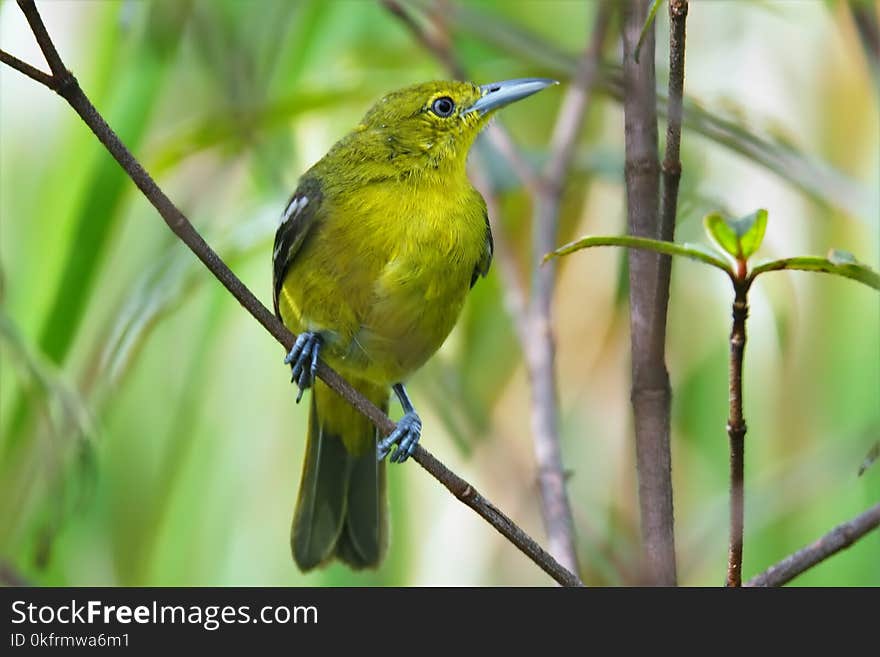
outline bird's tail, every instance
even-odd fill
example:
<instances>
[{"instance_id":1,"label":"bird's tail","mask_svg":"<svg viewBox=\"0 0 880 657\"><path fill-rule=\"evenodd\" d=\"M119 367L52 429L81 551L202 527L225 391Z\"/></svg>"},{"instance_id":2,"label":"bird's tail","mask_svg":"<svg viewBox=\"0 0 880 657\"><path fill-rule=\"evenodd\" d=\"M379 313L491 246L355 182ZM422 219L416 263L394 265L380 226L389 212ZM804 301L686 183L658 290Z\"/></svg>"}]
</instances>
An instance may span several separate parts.
<instances>
[{"instance_id":1,"label":"bird's tail","mask_svg":"<svg viewBox=\"0 0 880 657\"><path fill-rule=\"evenodd\" d=\"M377 460L376 443L379 436L373 424L321 381L317 380L312 391L305 459L291 533L291 543L294 560L302 571L307 571L336 557L356 569L377 567L385 553L388 532L385 473L385 463ZM387 412L389 394L387 388L361 382L354 382L356 388L381 409Z\"/></svg>"}]
</instances>

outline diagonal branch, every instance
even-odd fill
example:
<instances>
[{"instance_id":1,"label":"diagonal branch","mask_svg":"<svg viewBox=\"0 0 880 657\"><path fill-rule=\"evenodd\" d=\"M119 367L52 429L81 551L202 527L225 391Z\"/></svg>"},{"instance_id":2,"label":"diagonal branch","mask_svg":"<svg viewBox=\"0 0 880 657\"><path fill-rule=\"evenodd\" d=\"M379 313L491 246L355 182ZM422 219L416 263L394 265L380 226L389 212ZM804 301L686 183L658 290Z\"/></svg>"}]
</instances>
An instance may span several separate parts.
<instances>
[{"instance_id":1,"label":"diagonal branch","mask_svg":"<svg viewBox=\"0 0 880 657\"><path fill-rule=\"evenodd\" d=\"M850 521L839 525L813 543L792 554L760 574L749 580L745 585L749 587L775 587L784 585L799 575L837 553L848 547L868 533L880 526L880 504L877 504Z\"/></svg>"},{"instance_id":2,"label":"diagonal branch","mask_svg":"<svg viewBox=\"0 0 880 657\"><path fill-rule=\"evenodd\" d=\"M17 0L19 6L24 15L48 64L53 77L60 83L66 79L68 72L61 59L53 42L46 29L32 0Z\"/></svg>"},{"instance_id":3,"label":"diagonal branch","mask_svg":"<svg viewBox=\"0 0 880 657\"><path fill-rule=\"evenodd\" d=\"M0 62L1 62L22 73L26 76L49 88L53 88L55 81L52 75L48 74L0 49Z\"/></svg>"},{"instance_id":4,"label":"diagonal branch","mask_svg":"<svg viewBox=\"0 0 880 657\"><path fill-rule=\"evenodd\" d=\"M70 104L159 213L168 226L193 252L253 317L288 351L292 348L295 337L251 292L208 245L190 222L165 194L124 145L91 103L72 74L65 68L43 24L33 0L17 0L24 13L53 72L51 79L33 77L29 69L15 68L55 91ZM413 455L414 460L452 492L454 496L475 511L555 580L565 586L582 586L577 576L563 567L519 527L469 484L447 468L420 445ZM387 435L394 429L395 423L354 389L337 373L321 362L318 367L318 376ZM3 57L4 63L8 63L9 57Z\"/></svg>"}]
</instances>

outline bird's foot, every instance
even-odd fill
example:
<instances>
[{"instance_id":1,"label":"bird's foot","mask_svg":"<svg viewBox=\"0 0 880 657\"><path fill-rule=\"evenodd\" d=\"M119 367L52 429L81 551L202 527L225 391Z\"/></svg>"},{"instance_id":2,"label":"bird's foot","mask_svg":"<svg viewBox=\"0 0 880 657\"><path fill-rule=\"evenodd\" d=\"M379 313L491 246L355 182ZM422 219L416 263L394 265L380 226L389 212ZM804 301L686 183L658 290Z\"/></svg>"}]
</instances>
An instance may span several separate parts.
<instances>
[{"instance_id":1,"label":"bird's foot","mask_svg":"<svg viewBox=\"0 0 880 657\"><path fill-rule=\"evenodd\" d=\"M291 382L296 384L300 388L295 402L299 403L305 390L314 384L322 341L319 334L312 332L304 332L299 334L293 347L283 362L291 366L292 374Z\"/></svg>"},{"instance_id":2,"label":"bird's foot","mask_svg":"<svg viewBox=\"0 0 880 657\"><path fill-rule=\"evenodd\" d=\"M378 460L382 461L396 444L397 446L391 457L391 462L403 463L414 453L421 434L422 425L418 414L414 411L408 411L398 422L394 431L378 443L377 450Z\"/></svg>"}]
</instances>

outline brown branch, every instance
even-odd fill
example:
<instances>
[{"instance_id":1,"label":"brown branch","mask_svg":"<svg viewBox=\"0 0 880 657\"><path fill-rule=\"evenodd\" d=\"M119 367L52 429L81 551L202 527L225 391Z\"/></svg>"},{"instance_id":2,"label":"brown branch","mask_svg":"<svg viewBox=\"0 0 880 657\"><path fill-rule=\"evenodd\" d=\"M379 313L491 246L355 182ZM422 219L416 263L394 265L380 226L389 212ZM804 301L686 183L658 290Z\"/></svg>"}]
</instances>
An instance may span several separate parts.
<instances>
[{"instance_id":1,"label":"brown branch","mask_svg":"<svg viewBox=\"0 0 880 657\"><path fill-rule=\"evenodd\" d=\"M204 240L189 221L156 184L142 166L127 149L87 98L75 78L64 66L45 28L32 0L17 0L24 13L53 72L51 83L46 85L64 98L80 116L155 208L169 227L191 250L254 318L288 351L293 345L295 337L253 294L235 275ZM581 586L579 578L564 568L523 531L465 481L453 473L423 448L419 446L413 455L414 460L452 492L456 497L475 511L554 579L564 586ZM367 417L386 435L394 429L395 423L354 389L334 371L321 361L317 375L353 406Z\"/></svg>"},{"instance_id":2,"label":"brown branch","mask_svg":"<svg viewBox=\"0 0 880 657\"><path fill-rule=\"evenodd\" d=\"M52 75L59 84L63 82L69 73L63 63L52 41L32 0L17 0L18 5L24 15L49 66Z\"/></svg>"},{"instance_id":3,"label":"brown branch","mask_svg":"<svg viewBox=\"0 0 880 657\"><path fill-rule=\"evenodd\" d=\"M670 242L674 240L679 185L681 176L680 148L683 111L683 101L686 19L688 11L688 0L670 0L669 5L670 27L670 41L669 46L670 68L668 88L666 149L662 166L663 182L662 212L660 226L660 238ZM661 285L668 287L671 267L671 258L666 258L661 261Z\"/></svg>"},{"instance_id":4,"label":"brown branch","mask_svg":"<svg viewBox=\"0 0 880 657\"><path fill-rule=\"evenodd\" d=\"M22 73L28 77L47 87L53 88L54 80L52 76L0 49L0 62L1 62Z\"/></svg>"},{"instance_id":5,"label":"brown branch","mask_svg":"<svg viewBox=\"0 0 880 657\"><path fill-rule=\"evenodd\" d=\"M661 282L661 263L665 256L643 251L629 250L630 313L632 369L631 397L634 414L641 525L647 570L651 584L675 586L676 576L671 471L670 433L671 392L665 361L665 333L668 286ZM654 60L655 40L653 24L647 31L639 61L635 61L633 54L648 12L648 0L625 2L622 31L624 50L624 104L626 164L625 172L629 234L656 239L660 237L658 143Z\"/></svg>"},{"instance_id":6,"label":"brown branch","mask_svg":"<svg viewBox=\"0 0 880 657\"><path fill-rule=\"evenodd\" d=\"M552 302L556 281L556 262L543 263L545 255L556 248L558 241L559 211L565 184L593 84L612 9L611 3L601 3L598 8L589 44L579 62L574 78L563 99L554 128L549 159L544 170L536 199L532 223L533 268L529 320L530 332L523 348L531 382L533 440L544 521L551 551L570 569L577 570L577 556L572 513L566 489L566 478L562 461L558 422L558 397L556 383L555 343L552 328Z\"/></svg>"},{"instance_id":7,"label":"brown branch","mask_svg":"<svg viewBox=\"0 0 880 657\"><path fill-rule=\"evenodd\" d=\"M748 283L737 278L734 282L736 292L732 310L733 322L730 339L729 388L729 414L727 426L729 441L730 463L730 516L727 587L739 587L742 583L742 569L744 522L744 440L746 432L746 425L743 415L743 365L746 340L746 321L748 313L747 298Z\"/></svg>"},{"instance_id":8,"label":"brown branch","mask_svg":"<svg viewBox=\"0 0 880 657\"><path fill-rule=\"evenodd\" d=\"M880 526L880 504L877 504L850 521L839 525L813 543L792 554L760 574L749 580L745 585L749 587L771 587L782 586L804 572L851 545L866 534Z\"/></svg>"},{"instance_id":9,"label":"brown branch","mask_svg":"<svg viewBox=\"0 0 880 657\"><path fill-rule=\"evenodd\" d=\"M528 535L490 501L483 497L477 490L446 467L428 452L422 448L414 457L420 465L452 492L455 497L475 511L540 567L560 585L570 587L580 587L584 585L577 575L558 563L551 554L544 550Z\"/></svg>"},{"instance_id":10,"label":"brown branch","mask_svg":"<svg viewBox=\"0 0 880 657\"><path fill-rule=\"evenodd\" d=\"M688 9L688 0L669 0L668 7L670 22L669 53L669 70L666 148L662 165L662 191L659 227L659 238L669 242L674 242L679 187L682 169L680 158L680 149L683 108L686 20ZM665 341L667 306L671 275L672 257L660 256L658 264L658 309L656 319L656 327L659 333L660 364L664 369L662 349ZM675 580L674 528L670 525L667 541L671 555L667 554L672 571L672 584ZM671 400L667 375L666 380L667 387L664 412L667 431L671 430L670 410ZM669 483L668 522L673 522L671 481ZM669 438L667 433L666 444L667 455Z\"/></svg>"}]
</instances>

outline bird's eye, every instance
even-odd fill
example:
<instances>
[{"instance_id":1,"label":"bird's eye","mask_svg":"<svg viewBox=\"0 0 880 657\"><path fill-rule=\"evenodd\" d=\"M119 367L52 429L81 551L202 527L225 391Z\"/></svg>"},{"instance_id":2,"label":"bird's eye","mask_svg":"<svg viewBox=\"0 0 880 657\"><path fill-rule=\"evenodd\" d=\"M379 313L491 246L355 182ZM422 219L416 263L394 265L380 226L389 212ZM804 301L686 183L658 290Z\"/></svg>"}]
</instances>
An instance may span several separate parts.
<instances>
[{"instance_id":1,"label":"bird's eye","mask_svg":"<svg viewBox=\"0 0 880 657\"><path fill-rule=\"evenodd\" d=\"M435 100L432 104L431 109L433 113L442 118L449 117L453 112L455 108L455 105L452 99L448 97L442 97Z\"/></svg>"}]
</instances>

